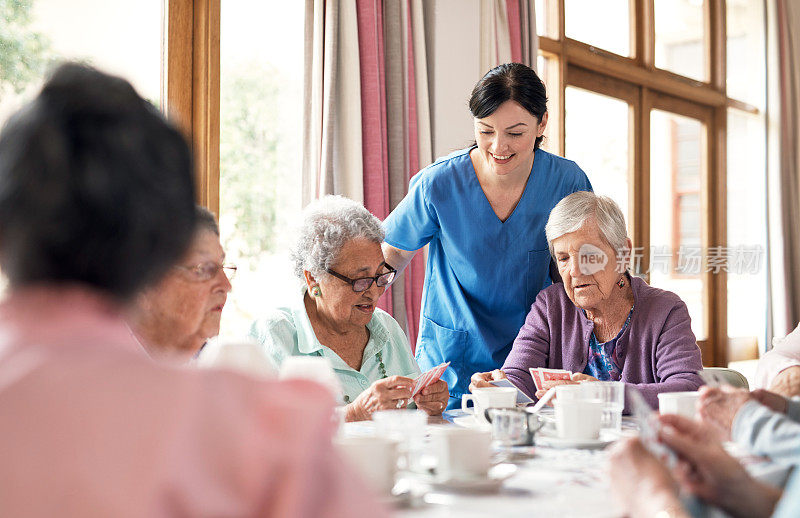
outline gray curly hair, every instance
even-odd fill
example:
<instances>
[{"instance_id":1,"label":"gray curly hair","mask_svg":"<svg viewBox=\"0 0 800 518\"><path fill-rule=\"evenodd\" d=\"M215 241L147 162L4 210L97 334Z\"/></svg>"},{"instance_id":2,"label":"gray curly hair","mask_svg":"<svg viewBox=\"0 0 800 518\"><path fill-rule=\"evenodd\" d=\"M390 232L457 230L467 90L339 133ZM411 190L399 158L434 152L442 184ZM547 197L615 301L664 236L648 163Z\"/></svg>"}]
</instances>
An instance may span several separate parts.
<instances>
[{"instance_id":1,"label":"gray curly hair","mask_svg":"<svg viewBox=\"0 0 800 518\"><path fill-rule=\"evenodd\" d=\"M327 271L336 261L344 244L356 238L364 238L379 244L383 242L385 235L380 220L359 203L339 195L328 195L309 204L303 212L303 221L295 247L289 252L294 265L294 273L299 278L304 279L304 270L310 272L316 280L324 279L329 275Z\"/></svg>"},{"instance_id":2,"label":"gray curly hair","mask_svg":"<svg viewBox=\"0 0 800 518\"><path fill-rule=\"evenodd\" d=\"M588 218L593 217L597 223L602 239L615 250L617 255L627 248L627 231L624 216L618 205L611 198L586 191L579 191L566 196L552 209L545 227L546 236L551 255L554 257L553 241L564 235L578 230Z\"/></svg>"}]
</instances>

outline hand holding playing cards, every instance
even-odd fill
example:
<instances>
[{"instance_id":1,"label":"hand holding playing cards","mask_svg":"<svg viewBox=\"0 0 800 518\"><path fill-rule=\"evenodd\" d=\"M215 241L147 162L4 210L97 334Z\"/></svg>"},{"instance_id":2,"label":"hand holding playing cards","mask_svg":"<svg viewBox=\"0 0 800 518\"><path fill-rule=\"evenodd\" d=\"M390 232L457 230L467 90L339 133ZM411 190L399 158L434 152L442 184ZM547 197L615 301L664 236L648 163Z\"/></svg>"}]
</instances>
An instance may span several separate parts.
<instances>
[{"instance_id":1,"label":"hand holding playing cards","mask_svg":"<svg viewBox=\"0 0 800 518\"><path fill-rule=\"evenodd\" d=\"M677 454L680 459L674 473L678 481L685 489L710 503L723 509L733 516L770 516L780 496L780 491L757 481L750 476L741 464L724 450L720 442L715 439L712 431L701 423L675 415L666 415L659 418L663 426L660 435L661 440Z\"/></svg>"},{"instance_id":2,"label":"hand holding playing cards","mask_svg":"<svg viewBox=\"0 0 800 518\"><path fill-rule=\"evenodd\" d=\"M449 391L447 383L440 379L421 390L413 399L419 409L423 410L430 415L440 415L446 407L449 397Z\"/></svg>"},{"instance_id":3,"label":"hand holding playing cards","mask_svg":"<svg viewBox=\"0 0 800 518\"><path fill-rule=\"evenodd\" d=\"M346 406L346 421L368 420L375 411L387 409L395 409L404 407L411 396L414 380L400 376L391 376L375 382L365 390L351 403Z\"/></svg>"},{"instance_id":4,"label":"hand holding playing cards","mask_svg":"<svg viewBox=\"0 0 800 518\"><path fill-rule=\"evenodd\" d=\"M546 393L549 389L558 385L575 384L579 383L576 381L568 380L546 380L541 383L542 388L536 391L535 396L537 399L541 399ZM549 404L552 405L552 402Z\"/></svg>"},{"instance_id":5,"label":"hand holding playing cards","mask_svg":"<svg viewBox=\"0 0 800 518\"><path fill-rule=\"evenodd\" d=\"M721 440L729 440L730 438L733 420L741 407L753 398L747 389L736 389L728 386L719 388L701 387L697 405L698 414L703 422L718 431Z\"/></svg>"},{"instance_id":6,"label":"hand holding playing cards","mask_svg":"<svg viewBox=\"0 0 800 518\"><path fill-rule=\"evenodd\" d=\"M496 369L489 372L482 372L474 373L471 377L469 388L470 392L472 392L474 388L485 387L489 387L494 386L489 382L496 381L507 378L505 374L501 369Z\"/></svg>"},{"instance_id":7,"label":"hand holding playing cards","mask_svg":"<svg viewBox=\"0 0 800 518\"><path fill-rule=\"evenodd\" d=\"M629 438L618 441L610 450L609 463L610 487L616 499L623 507L628 515L634 518L655 516L662 510L672 511L671 516L687 516L681 506L675 481L664 464L660 461L636 438Z\"/></svg>"}]
</instances>

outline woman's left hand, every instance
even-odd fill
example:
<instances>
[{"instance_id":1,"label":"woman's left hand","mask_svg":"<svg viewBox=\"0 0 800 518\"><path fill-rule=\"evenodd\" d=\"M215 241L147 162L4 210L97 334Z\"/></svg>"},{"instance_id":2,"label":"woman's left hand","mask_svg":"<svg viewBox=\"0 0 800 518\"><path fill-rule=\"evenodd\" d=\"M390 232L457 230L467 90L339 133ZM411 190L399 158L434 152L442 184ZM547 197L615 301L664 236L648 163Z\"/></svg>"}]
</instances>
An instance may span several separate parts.
<instances>
[{"instance_id":1,"label":"woman's left hand","mask_svg":"<svg viewBox=\"0 0 800 518\"><path fill-rule=\"evenodd\" d=\"M559 385L567 385L578 384L578 381L566 380L549 380L543 382L543 386L542 389L536 391L535 396L537 399L541 399L545 395L549 389ZM548 404L552 406L552 399L550 404Z\"/></svg>"},{"instance_id":2,"label":"woman's left hand","mask_svg":"<svg viewBox=\"0 0 800 518\"><path fill-rule=\"evenodd\" d=\"M423 410L430 415L440 415L446 408L449 397L448 385L445 381L441 379L425 388L413 398L418 408Z\"/></svg>"}]
</instances>

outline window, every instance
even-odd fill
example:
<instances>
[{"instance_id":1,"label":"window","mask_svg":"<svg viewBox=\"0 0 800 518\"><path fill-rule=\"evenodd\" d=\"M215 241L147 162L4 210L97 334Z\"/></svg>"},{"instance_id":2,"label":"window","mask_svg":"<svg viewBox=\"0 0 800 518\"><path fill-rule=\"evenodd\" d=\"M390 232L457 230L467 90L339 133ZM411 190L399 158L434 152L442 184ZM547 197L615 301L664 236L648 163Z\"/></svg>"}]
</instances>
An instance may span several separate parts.
<instances>
[{"instance_id":1,"label":"window","mask_svg":"<svg viewBox=\"0 0 800 518\"><path fill-rule=\"evenodd\" d=\"M240 268L233 282L235 294L226 305L221 328L222 338L232 340L245 336L252 321L263 316L266 310L284 305L296 295L298 282L290 273L289 249L295 238L294 232L301 211L301 156L303 69L303 41L304 3L276 0L242 0L235 2L223 2L221 8L220 83L220 179L219 190L221 239L229 260Z\"/></svg>"},{"instance_id":2,"label":"window","mask_svg":"<svg viewBox=\"0 0 800 518\"><path fill-rule=\"evenodd\" d=\"M141 95L160 107L162 71L162 0L143 0L139 2L129 2L118 0L78 0L67 2L59 0L11 0L0 4L0 19L5 21L0 38L0 123L36 94L48 69L57 61L74 60L84 62L128 79Z\"/></svg>"},{"instance_id":3,"label":"window","mask_svg":"<svg viewBox=\"0 0 800 518\"><path fill-rule=\"evenodd\" d=\"M587 172L597 192L613 197L627 213L629 232L634 243L633 269L652 285L677 292L687 304L706 365L725 365L727 361L753 358L764 341L767 313L765 219L764 20L764 4L758 0L681 0L586 2L579 0L537 0L536 13L540 49L539 70L548 86L550 121L564 125L549 128L548 149L574 160Z\"/></svg>"}]
</instances>

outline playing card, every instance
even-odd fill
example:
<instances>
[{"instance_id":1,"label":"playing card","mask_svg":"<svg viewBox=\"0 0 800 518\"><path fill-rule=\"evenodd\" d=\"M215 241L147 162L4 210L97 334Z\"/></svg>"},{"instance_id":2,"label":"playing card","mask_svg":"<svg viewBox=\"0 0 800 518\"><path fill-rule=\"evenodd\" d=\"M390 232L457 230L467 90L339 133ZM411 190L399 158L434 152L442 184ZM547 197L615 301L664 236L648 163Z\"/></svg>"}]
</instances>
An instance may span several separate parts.
<instances>
[{"instance_id":1,"label":"playing card","mask_svg":"<svg viewBox=\"0 0 800 518\"><path fill-rule=\"evenodd\" d=\"M529 368L537 390L543 390L543 381L558 380L571 380L571 372L566 370L558 369L549 369L539 367L541 368Z\"/></svg>"},{"instance_id":2,"label":"playing card","mask_svg":"<svg viewBox=\"0 0 800 518\"><path fill-rule=\"evenodd\" d=\"M412 393L412 398L426 387L438 381L451 362L445 362L425 372L415 379L415 384Z\"/></svg>"},{"instance_id":3,"label":"playing card","mask_svg":"<svg viewBox=\"0 0 800 518\"><path fill-rule=\"evenodd\" d=\"M658 440L659 433L661 429L661 424L657 417L657 413L653 410L636 388L628 385L626 391L630 406L632 415L639 427L639 438L647 449L671 469L674 467L677 460L675 453L667 446Z\"/></svg>"}]
</instances>

